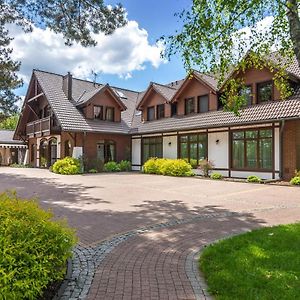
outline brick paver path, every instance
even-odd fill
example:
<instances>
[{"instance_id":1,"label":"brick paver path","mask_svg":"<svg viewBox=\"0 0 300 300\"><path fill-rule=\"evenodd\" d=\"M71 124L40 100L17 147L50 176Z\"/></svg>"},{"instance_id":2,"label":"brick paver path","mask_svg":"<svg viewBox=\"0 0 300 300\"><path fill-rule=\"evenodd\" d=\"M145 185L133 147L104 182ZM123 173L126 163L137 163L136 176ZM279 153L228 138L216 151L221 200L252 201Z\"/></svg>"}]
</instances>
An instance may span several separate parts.
<instances>
[{"instance_id":1,"label":"brick paver path","mask_svg":"<svg viewBox=\"0 0 300 300\"><path fill-rule=\"evenodd\" d=\"M95 276L84 270L87 266L83 256L82 264L76 272L81 276L81 271L88 275L82 286L90 299L205 299L202 290L203 286L197 285L196 274L192 274L197 268L192 266L191 258L203 246L217 239L236 233L245 231L262 226L300 221L300 189L275 186L213 181L201 180L194 178L175 178L137 174L106 174L82 176L61 176L42 170L0 168L0 192L9 189L16 189L19 195L26 197L38 196L42 206L53 210L56 217L66 217L71 226L76 228L80 240L79 255L87 250L90 261L95 269ZM123 232L131 232L127 238L122 237ZM114 236L121 234L121 239L114 241ZM76 292L76 299L81 299L80 292ZM136 229L144 227L149 229L136 231ZM102 240L108 240L107 245Z\"/></svg>"}]
</instances>

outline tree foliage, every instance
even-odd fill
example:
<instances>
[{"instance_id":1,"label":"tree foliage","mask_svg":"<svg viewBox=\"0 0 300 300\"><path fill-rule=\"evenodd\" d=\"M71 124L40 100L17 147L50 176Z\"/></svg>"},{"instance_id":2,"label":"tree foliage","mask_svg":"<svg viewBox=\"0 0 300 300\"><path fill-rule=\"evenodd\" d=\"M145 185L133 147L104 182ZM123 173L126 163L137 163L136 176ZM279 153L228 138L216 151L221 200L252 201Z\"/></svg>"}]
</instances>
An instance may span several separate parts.
<instances>
[{"instance_id":1,"label":"tree foliage","mask_svg":"<svg viewBox=\"0 0 300 300\"><path fill-rule=\"evenodd\" d=\"M14 94L13 90L21 86L23 81L16 76L20 68L20 63L15 61L10 57L13 50L9 46L12 38L6 28L7 25L13 23L19 25L27 32L32 30L32 25L44 28L47 27L51 29L56 33L62 33L65 39L66 44L70 45L74 42L80 43L84 46L95 46L96 42L92 35L101 32L106 34L110 34L117 28L126 25L126 12L120 4L113 7L105 4L103 0L4 0L0 0L0 113L7 114L15 113L17 109L15 102L20 99Z\"/></svg>"},{"instance_id":2,"label":"tree foliage","mask_svg":"<svg viewBox=\"0 0 300 300\"><path fill-rule=\"evenodd\" d=\"M19 118L19 114L15 114L11 116L7 118L6 118L1 122L0 123L0 129L15 130L17 126Z\"/></svg>"},{"instance_id":3,"label":"tree foliage","mask_svg":"<svg viewBox=\"0 0 300 300\"><path fill-rule=\"evenodd\" d=\"M169 58L176 53L181 53L186 70L190 70L194 66L204 72L211 72L217 77L220 88L228 75L240 70L244 70L249 67L261 68L266 67L276 70L278 75L274 78L275 84L281 93L283 98L287 98L291 94L285 70L287 66L291 64L295 55L299 65L300 61L300 35L299 0L217 0L213 1L201 0L193 0L191 8L183 11L178 15L183 24L182 29L171 36L164 38L167 48L166 54ZM240 76L238 80L232 79L224 88L225 108L238 112L245 99L236 92L244 84ZM275 48L278 53L272 53L273 60L266 59Z\"/></svg>"}]
</instances>

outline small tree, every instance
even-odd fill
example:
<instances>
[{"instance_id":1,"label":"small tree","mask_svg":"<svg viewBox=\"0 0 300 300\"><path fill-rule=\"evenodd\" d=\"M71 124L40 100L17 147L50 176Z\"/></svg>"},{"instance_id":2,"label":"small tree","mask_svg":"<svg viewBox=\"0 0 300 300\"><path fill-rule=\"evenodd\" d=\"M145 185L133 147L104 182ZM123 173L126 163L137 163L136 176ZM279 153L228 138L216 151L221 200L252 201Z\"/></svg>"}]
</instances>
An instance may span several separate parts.
<instances>
[{"instance_id":1,"label":"small tree","mask_svg":"<svg viewBox=\"0 0 300 300\"><path fill-rule=\"evenodd\" d=\"M19 118L19 114L14 114L16 115L13 115L5 119L1 122L0 123L0 129L14 130L17 126L17 125Z\"/></svg>"},{"instance_id":2,"label":"small tree","mask_svg":"<svg viewBox=\"0 0 300 300\"><path fill-rule=\"evenodd\" d=\"M207 159L204 159L199 162L198 169L199 169L204 173L202 174L206 177L209 177L209 173L214 167L214 166L213 162Z\"/></svg>"}]
</instances>

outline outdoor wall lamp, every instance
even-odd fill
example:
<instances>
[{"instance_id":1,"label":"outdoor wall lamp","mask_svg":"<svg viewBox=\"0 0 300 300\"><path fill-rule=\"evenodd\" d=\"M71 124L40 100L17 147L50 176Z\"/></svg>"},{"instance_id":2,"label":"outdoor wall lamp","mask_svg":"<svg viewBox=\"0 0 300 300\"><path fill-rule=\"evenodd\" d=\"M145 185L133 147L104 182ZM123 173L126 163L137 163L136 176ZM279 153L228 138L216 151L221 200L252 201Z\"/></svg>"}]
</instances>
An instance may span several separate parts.
<instances>
[{"instance_id":1,"label":"outdoor wall lamp","mask_svg":"<svg viewBox=\"0 0 300 300\"><path fill-rule=\"evenodd\" d=\"M218 138L216 141L216 144L219 144L220 140Z\"/></svg>"},{"instance_id":2,"label":"outdoor wall lamp","mask_svg":"<svg viewBox=\"0 0 300 300\"><path fill-rule=\"evenodd\" d=\"M168 144L170 147L172 143L170 142Z\"/></svg>"}]
</instances>

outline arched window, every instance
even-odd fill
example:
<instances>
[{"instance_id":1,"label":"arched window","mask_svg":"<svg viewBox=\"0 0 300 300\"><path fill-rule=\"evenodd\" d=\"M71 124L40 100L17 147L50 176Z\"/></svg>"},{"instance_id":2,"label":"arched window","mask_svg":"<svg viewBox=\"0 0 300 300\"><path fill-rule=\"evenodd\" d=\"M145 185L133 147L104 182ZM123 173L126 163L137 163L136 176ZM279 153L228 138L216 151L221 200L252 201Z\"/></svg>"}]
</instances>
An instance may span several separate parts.
<instances>
[{"instance_id":1,"label":"arched window","mask_svg":"<svg viewBox=\"0 0 300 300\"><path fill-rule=\"evenodd\" d=\"M72 156L72 146L70 141L68 139L66 142L65 140L64 147L64 153L65 157L68 156Z\"/></svg>"},{"instance_id":2,"label":"arched window","mask_svg":"<svg viewBox=\"0 0 300 300\"><path fill-rule=\"evenodd\" d=\"M48 145L47 140L42 140L40 141L39 154L39 166L44 168L48 166Z\"/></svg>"},{"instance_id":3,"label":"arched window","mask_svg":"<svg viewBox=\"0 0 300 300\"><path fill-rule=\"evenodd\" d=\"M51 166L56 162L57 158L57 139L55 138L51 138L49 141L49 158L48 162L50 165Z\"/></svg>"}]
</instances>

